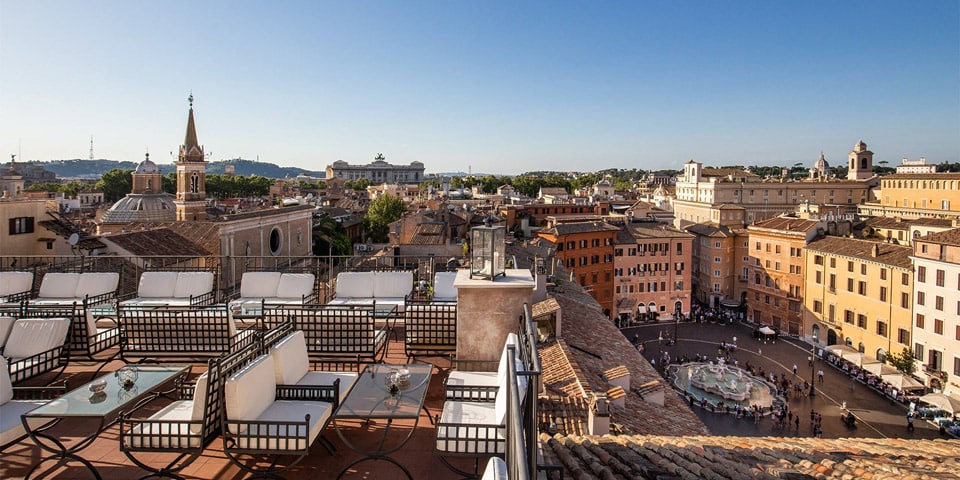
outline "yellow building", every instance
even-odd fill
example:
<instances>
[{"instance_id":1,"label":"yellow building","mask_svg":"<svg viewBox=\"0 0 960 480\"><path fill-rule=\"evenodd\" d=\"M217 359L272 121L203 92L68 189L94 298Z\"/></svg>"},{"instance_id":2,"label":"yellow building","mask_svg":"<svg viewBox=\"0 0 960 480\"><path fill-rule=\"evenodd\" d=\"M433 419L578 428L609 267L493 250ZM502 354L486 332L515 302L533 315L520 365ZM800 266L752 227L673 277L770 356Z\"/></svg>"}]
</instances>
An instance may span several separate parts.
<instances>
[{"instance_id":1,"label":"yellow building","mask_svg":"<svg viewBox=\"0 0 960 480\"><path fill-rule=\"evenodd\" d=\"M804 322L810 330L806 332L823 345L846 344L870 356L881 358L891 352L900 352L905 347L911 347L911 322L913 277L911 256L913 248L874 241L828 236L809 243L804 254L805 277Z\"/></svg>"},{"instance_id":2,"label":"yellow building","mask_svg":"<svg viewBox=\"0 0 960 480\"><path fill-rule=\"evenodd\" d=\"M56 210L58 206L57 201L45 200L2 200L0 204L0 225L2 229L0 233L0 252L6 259L11 260L17 256L60 255L70 254L71 250L65 239L45 227L43 222L50 218L47 214L48 209Z\"/></svg>"},{"instance_id":3,"label":"yellow building","mask_svg":"<svg viewBox=\"0 0 960 480\"><path fill-rule=\"evenodd\" d=\"M860 214L866 216L897 216L905 218L931 217L936 218L960 218L960 173L924 173L922 174L896 174L884 176L880 180L879 202L870 202L859 206Z\"/></svg>"}]
</instances>

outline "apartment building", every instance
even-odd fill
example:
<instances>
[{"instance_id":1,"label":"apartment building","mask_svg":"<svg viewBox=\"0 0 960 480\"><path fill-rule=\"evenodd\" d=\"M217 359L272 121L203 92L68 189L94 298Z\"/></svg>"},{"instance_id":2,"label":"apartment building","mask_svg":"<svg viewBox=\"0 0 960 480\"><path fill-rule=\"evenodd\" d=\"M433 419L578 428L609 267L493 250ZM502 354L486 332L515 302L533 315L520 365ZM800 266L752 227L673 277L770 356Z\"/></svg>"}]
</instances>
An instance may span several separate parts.
<instances>
[{"instance_id":1,"label":"apartment building","mask_svg":"<svg viewBox=\"0 0 960 480\"><path fill-rule=\"evenodd\" d=\"M731 205L722 205L711 212L711 221L687 226L683 230L694 235L692 276L693 288L692 296L701 303L713 307L723 307L739 311L746 301L747 272L741 269L751 263L747 253L747 232L743 225L746 213L742 207Z\"/></svg>"},{"instance_id":2,"label":"apartment building","mask_svg":"<svg viewBox=\"0 0 960 480\"><path fill-rule=\"evenodd\" d=\"M938 388L960 398L960 228L932 234L914 239L913 256L915 275L913 302L913 353L919 365L917 373L931 388Z\"/></svg>"},{"instance_id":3,"label":"apartment building","mask_svg":"<svg viewBox=\"0 0 960 480\"><path fill-rule=\"evenodd\" d=\"M910 247L875 241L828 236L807 244L803 267L805 272L804 324L810 328L803 333L822 345L845 344L882 360L889 352L899 352L911 346L911 319L913 274Z\"/></svg>"},{"instance_id":4,"label":"apartment building","mask_svg":"<svg viewBox=\"0 0 960 480\"><path fill-rule=\"evenodd\" d=\"M927 217L951 219L960 218L960 173L945 173L899 173L885 176L880 179L880 188L879 201L873 201L859 206L859 213L863 216L879 216L913 218Z\"/></svg>"},{"instance_id":5,"label":"apartment building","mask_svg":"<svg viewBox=\"0 0 960 480\"><path fill-rule=\"evenodd\" d=\"M863 231L864 238L876 239L896 244L909 246L913 244L913 239L936 232L950 230L959 226L960 220L955 220L926 217L915 218L891 217L873 217L865 220L865 227Z\"/></svg>"},{"instance_id":6,"label":"apartment building","mask_svg":"<svg viewBox=\"0 0 960 480\"><path fill-rule=\"evenodd\" d=\"M614 245L620 228L601 221L558 223L538 232L538 236L552 243L556 249L556 257L562 261L573 280L583 286L600 305L606 315L612 318L614 314L613 274L614 262Z\"/></svg>"},{"instance_id":7,"label":"apartment building","mask_svg":"<svg viewBox=\"0 0 960 480\"><path fill-rule=\"evenodd\" d=\"M648 318L655 316L661 320L672 320L678 312L688 316L690 311L692 284L693 235L653 221L626 223L617 235L614 250L614 292L618 317L625 318Z\"/></svg>"},{"instance_id":8,"label":"apartment building","mask_svg":"<svg viewBox=\"0 0 960 480\"><path fill-rule=\"evenodd\" d=\"M500 205L498 212L499 216L505 220L505 225L508 231L522 231L525 237L530 237L540 228L546 226L548 217L572 217L590 215L600 215L596 204L583 204L561 203L557 204L537 203L532 203L524 205Z\"/></svg>"},{"instance_id":9,"label":"apartment building","mask_svg":"<svg viewBox=\"0 0 960 480\"><path fill-rule=\"evenodd\" d=\"M812 241L825 232L825 226L822 222L791 217L778 217L747 226L749 254L753 261L747 268L748 288L748 319L759 324L768 325L789 335L798 336L810 330L804 328L802 309L804 296L803 257L804 248Z\"/></svg>"}]
</instances>

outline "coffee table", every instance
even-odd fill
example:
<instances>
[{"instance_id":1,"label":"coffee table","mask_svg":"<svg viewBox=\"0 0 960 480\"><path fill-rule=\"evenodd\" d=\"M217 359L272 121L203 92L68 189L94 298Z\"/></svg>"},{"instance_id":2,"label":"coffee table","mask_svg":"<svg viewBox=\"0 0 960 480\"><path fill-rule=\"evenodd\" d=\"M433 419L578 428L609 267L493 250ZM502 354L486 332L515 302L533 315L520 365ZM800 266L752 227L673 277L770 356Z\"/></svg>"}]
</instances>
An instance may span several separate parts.
<instances>
[{"instance_id":1,"label":"coffee table","mask_svg":"<svg viewBox=\"0 0 960 480\"><path fill-rule=\"evenodd\" d=\"M83 464L98 480L102 480L101 473L88 461L77 453L89 446L100 434L116 422L121 412L126 413L135 411L159 397L176 390L158 391L172 381L179 385L190 372L191 365L137 365L137 379L131 388L125 388L116 376L116 372L105 375L83 385L48 403L21 416L22 423L29 437L42 449L52 453L36 463L26 475L27 480L41 464L49 460L75 460ZM96 421L97 427L85 437L81 438L70 447L49 430L65 419L87 419ZM105 388L98 394L91 393L90 385L106 380Z\"/></svg>"},{"instance_id":2,"label":"coffee table","mask_svg":"<svg viewBox=\"0 0 960 480\"><path fill-rule=\"evenodd\" d=\"M419 420L421 410L425 410L424 402L434 366L427 364L395 365L383 364L368 364L363 370L333 416L333 423L339 437L350 448L360 453L362 457L353 461L342 470L337 478L342 478L351 467L366 461L383 460L395 465L403 471L407 478L413 480L410 472L390 455L402 448L413 435ZM386 424L374 450L367 450L359 447L345 436L341 424L345 420L362 420L366 422L374 420L385 420ZM412 421L409 432L394 445L385 446L385 441L391 426L398 420ZM389 378L391 374L404 370L409 373L409 379L397 384L396 390L391 394Z\"/></svg>"}]
</instances>

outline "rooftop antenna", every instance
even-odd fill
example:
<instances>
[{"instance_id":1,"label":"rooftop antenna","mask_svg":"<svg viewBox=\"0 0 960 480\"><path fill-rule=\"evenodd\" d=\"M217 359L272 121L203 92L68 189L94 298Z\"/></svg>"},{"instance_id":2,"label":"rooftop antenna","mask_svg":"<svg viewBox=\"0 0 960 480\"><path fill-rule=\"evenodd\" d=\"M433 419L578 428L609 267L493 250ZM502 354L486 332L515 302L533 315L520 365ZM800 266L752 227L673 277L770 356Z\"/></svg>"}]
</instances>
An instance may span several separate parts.
<instances>
[{"instance_id":1,"label":"rooftop antenna","mask_svg":"<svg viewBox=\"0 0 960 480\"><path fill-rule=\"evenodd\" d=\"M93 138L93 136L91 134L90 141L89 160L94 160Z\"/></svg>"}]
</instances>

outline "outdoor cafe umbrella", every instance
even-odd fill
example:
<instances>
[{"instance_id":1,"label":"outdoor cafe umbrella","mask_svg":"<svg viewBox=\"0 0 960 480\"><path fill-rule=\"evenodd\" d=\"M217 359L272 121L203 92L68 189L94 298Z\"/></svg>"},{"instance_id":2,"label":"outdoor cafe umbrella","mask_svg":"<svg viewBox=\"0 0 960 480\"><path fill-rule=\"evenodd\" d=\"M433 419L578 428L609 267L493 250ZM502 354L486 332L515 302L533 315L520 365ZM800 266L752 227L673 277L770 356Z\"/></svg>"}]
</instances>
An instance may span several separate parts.
<instances>
[{"instance_id":1,"label":"outdoor cafe umbrella","mask_svg":"<svg viewBox=\"0 0 960 480\"><path fill-rule=\"evenodd\" d=\"M774 335L775 331L769 327L768 326L764 326L759 329L759 333L766 335Z\"/></svg>"},{"instance_id":2,"label":"outdoor cafe umbrella","mask_svg":"<svg viewBox=\"0 0 960 480\"><path fill-rule=\"evenodd\" d=\"M886 364L877 362L878 363L869 363L862 366L864 370L873 374L881 376L881 377L889 375L898 373L898 370Z\"/></svg>"},{"instance_id":3,"label":"outdoor cafe umbrella","mask_svg":"<svg viewBox=\"0 0 960 480\"><path fill-rule=\"evenodd\" d=\"M855 350L853 351L844 351L842 355L843 359L855 365L859 365L861 360L864 355L860 352Z\"/></svg>"},{"instance_id":4,"label":"outdoor cafe umbrella","mask_svg":"<svg viewBox=\"0 0 960 480\"><path fill-rule=\"evenodd\" d=\"M949 412L953 414L960 413L960 400L955 397L942 394L943 393L931 393L919 397L919 401L933 405L941 409Z\"/></svg>"},{"instance_id":5,"label":"outdoor cafe umbrella","mask_svg":"<svg viewBox=\"0 0 960 480\"><path fill-rule=\"evenodd\" d=\"M899 373L882 376L882 380L891 384L895 388L899 390L905 390L923 388L923 385L912 378L902 374Z\"/></svg>"}]
</instances>

